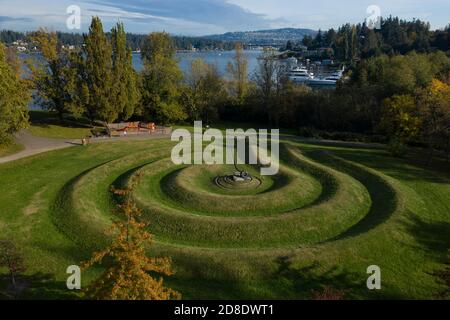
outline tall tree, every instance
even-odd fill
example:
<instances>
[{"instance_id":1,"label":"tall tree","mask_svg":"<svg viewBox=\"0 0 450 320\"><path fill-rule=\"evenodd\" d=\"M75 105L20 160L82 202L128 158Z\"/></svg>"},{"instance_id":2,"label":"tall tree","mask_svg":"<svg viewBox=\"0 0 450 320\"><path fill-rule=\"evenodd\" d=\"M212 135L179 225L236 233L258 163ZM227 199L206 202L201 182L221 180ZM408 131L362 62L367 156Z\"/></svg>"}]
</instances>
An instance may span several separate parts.
<instances>
[{"instance_id":1,"label":"tall tree","mask_svg":"<svg viewBox=\"0 0 450 320\"><path fill-rule=\"evenodd\" d=\"M307 47L310 48L313 46L313 42L314 42L313 38L309 35L305 35L302 40L302 44Z\"/></svg>"},{"instance_id":2,"label":"tall tree","mask_svg":"<svg viewBox=\"0 0 450 320\"><path fill-rule=\"evenodd\" d=\"M163 124L167 124L186 119L187 116L180 104L180 88L183 75L175 58L176 49L168 33L152 33L147 38L142 49L142 56L144 64L144 68L142 74L142 100L143 116L149 120Z\"/></svg>"},{"instance_id":3,"label":"tall tree","mask_svg":"<svg viewBox=\"0 0 450 320\"><path fill-rule=\"evenodd\" d=\"M230 79L230 88L231 94L237 104L242 105L248 93L249 88L248 73L248 60L245 56L243 51L243 47L241 43L236 43L234 60L228 63L227 69Z\"/></svg>"},{"instance_id":4,"label":"tall tree","mask_svg":"<svg viewBox=\"0 0 450 320\"><path fill-rule=\"evenodd\" d=\"M113 81L111 94L113 98L111 102L115 109L118 113L120 118L127 120L134 114L139 98L139 92L137 84L137 75L132 64L132 53L131 48L127 48L126 34L122 23L118 23L111 31L112 55L112 77Z\"/></svg>"},{"instance_id":5,"label":"tall tree","mask_svg":"<svg viewBox=\"0 0 450 320\"><path fill-rule=\"evenodd\" d=\"M269 126L276 124L277 120L276 105L275 101L280 92L280 90L283 86L285 70L283 69L286 67L279 63L275 57L275 52L269 49L265 49L260 58L258 68L254 76L257 89L264 111L268 118L268 122Z\"/></svg>"},{"instance_id":6,"label":"tall tree","mask_svg":"<svg viewBox=\"0 0 450 320\"><path fill-rule=\"evenodd\" d=\"M405 150L405 145L419 134L421 126L421 122L414 98L409 95L395 95L390 98L385 99L383 103L382 116L380 124L380 128L383 129L389 138L389 150L393 155L400 156Z\"/></svg>"},{"instance_id":7,"label":"tall tree","mask_svg":"<svg viewBox=\"0 0 450 320\"><path fill-rule=\"evenodd\" d=\"M146 254L146 247L151 241L151 235L146 230L146 224L139 219L141 212L132 201L129 195L133 188L114 190L115 194L121 197L125 197L124 201L120 206L120 210L126 219L114 222L111 232L117 235L110 245L102 251L94 253L90 261L83 263L83 268L88 268L95 264L100 264L106 267L103 274L85 289L85 293L88 298L103 300L161 300L178 299L182 296L177 292L164 286L163 278L156 279L153 274L172 275L171 260L167 258L149 258Z\"/></svg>"},{"instance_id":8,"label":"tall tree","mask_svg":"<svg viewBox=\"0 0 450 320\"><path fill-rule=\"evenodd\" d=\"M450 160L450 85L434 79L429 86L419 92L419 105L424 124L424 135L428 141L430 146L429 161L431 160L433 153L435 147L447 151L447 160Z\"/></svg>"},{"instance_id":9,"label":"tall tree","mask_svg":"<svg viewBox=\"0 0 450 320\"><path fill-rule=\"evenodd\" d=\"M209 64L200 59L197 59L192 61L186 80L188 87L184 92L184 96L185 108L189 114L190 120L202 120L206 123L218 117L218 108L220 103L225 99L224 84L216 65Z\"/></svg>"},{"instance_id":10,"label":"tall tree","mask_svg":"<svg viewBox=\"0 0 450 320\"><path fill-rule=\"evenodd\" d=\"M40 30L32 34L30 38L38 46L42 53L43 60L37 63L34 61L28 65L32 71L33 79L36 91L36 100L38 100L41 106L45 109L57 112L61 121L65 113L73 115L77 117L82 115L83 111L83 106L74 102L73 98L75 94L76 84L76 69L71 67L70 58L70 53L66 50L58 43L57 34L54 32L49 32L44 29Z\"/></svg>"},{"instance_id":11,"label":"tall tree","mask_svg":"<svg viewBox=\"0 0 450 320\"><path fill-rule=\"evenodd\" d=\"M28 84L20 78L18 71L12 66L8 62L4 45L0 42L0 144L10 142L13 134L20 129L27 127L28 123L28 105L31 96Z\"/></svg>"},{"instance_id":12,"label":"tall tree","mask_svg":"<svg viewBox=\"0 0 450 320\"><path fill-rule=\"evenodd\" d=\"M81 72L81 89L85 97L86 109L86 113L91 121L98 120L105 122L111 122L117 119L120 113L113 102L112 90L112 52L111 45L104 33L102 23L99 17L93 17L88 33L85 37L85 43L82 54L83 62Z\"/></svg>"}]
</instances>

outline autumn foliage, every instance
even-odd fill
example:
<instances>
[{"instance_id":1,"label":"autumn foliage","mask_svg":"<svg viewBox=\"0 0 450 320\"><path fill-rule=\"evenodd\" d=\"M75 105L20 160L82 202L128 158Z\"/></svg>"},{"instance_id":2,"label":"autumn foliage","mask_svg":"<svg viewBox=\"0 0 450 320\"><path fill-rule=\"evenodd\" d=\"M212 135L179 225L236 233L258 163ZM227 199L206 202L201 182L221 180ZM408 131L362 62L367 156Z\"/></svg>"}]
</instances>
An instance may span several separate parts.
<instances>
[{"instance_id":1,"label":"autumn foliage","mask_svg":"<svg viewBox=\"0 0 450 320\"><path fill-rule=\"evenodd\" d=\"M327 286L320 291L313 291L312 294L312 299L315 300L344 300L345 298L345 291L339 290L334 288L330 286Z\"/></svg>"},{"instance_id":2,"label":"autumn foliage","mask_svg":"<svg viewBox=\"0 0 450 320\"><path fill-rule=\"evenodd\" d=\"M119 207L119 212L126 216L126 220L115 221L110 231L115 237L111 244L103 250L94 253L91 259L83 264L83 268L87 268L97 264L107 267L101 276L90 284L84 291L86 297L90 299L107 300L161 300L178 299L182 296L177 292L164 286L163 278L156 275L164 275L169 276L173 274L170 258L149 258L146 254L146 246L151 244L151 234L146 231L146 223L139 221L140 211L129 197L132 187L127 189L113 190L115 194L125 199Z\"/></svg>"},{"instance_id":3,"label":"autumn foliage","mask_svg":"<svg viewBox=\"0 0 450 320\"><path fill-rule=\"evenodd\" d=\"M12 286L16 288L16 280L17 276L26 271L26 267L22 256L20 252L16 246L12 241L8 240L0 240L0 267L4 267L8 270L10 277Z\"/></svg>"}]
</instances>

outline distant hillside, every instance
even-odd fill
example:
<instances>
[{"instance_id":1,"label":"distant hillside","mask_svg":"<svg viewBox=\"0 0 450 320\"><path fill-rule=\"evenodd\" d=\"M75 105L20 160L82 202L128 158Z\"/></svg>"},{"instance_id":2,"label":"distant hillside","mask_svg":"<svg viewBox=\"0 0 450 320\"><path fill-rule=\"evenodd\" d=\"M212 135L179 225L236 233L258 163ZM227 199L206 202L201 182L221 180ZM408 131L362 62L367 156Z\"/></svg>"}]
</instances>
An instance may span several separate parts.
<instances>
[{"instance_id":1,"label":"distant hillside","mask_svg":"<svg viewBox=\"0 0 450 320\"><path fill-rule=\"evenodd\" d=\"M313 36L318 32L311 29L283 28L284 29L261 30L257 31L235 32L229 32L224 34L218 35L212 35L202 37L204 38L223 41L230 42L241 42L247 45L284 45L289 40L302 40L304 36L308 35Z\"/></svg>"},{"instance_id":2,"label":"distant hillside","mask_svg":"<svg viewBox=\"0 0 450 320\"><path fill-rule=\"evenodd\" d=\"M316 35L316 31L309 29L284 28L284 29L265 30L241 32L231 32L219 35L211 35L199 37L173 36L176 45L179 50L188 50L194 47L201 50L208 50L217 49L230 50L234 48L235 42L240 42L246 45L262 46L265 45L284 46L288 40L301 41L305 35ZM76 33L57 32L59 41L64 45L71 45L80 46L84 41L82 34ZM18 40L25 40L28 34L21 32L17 32L9 30L0 30L0 42L4 42L8 45ZM135 34L127 33L127 41L129 46L134 50L142 47L142 42L146 36L142 34Z\"/></svg>"}]
</instances>

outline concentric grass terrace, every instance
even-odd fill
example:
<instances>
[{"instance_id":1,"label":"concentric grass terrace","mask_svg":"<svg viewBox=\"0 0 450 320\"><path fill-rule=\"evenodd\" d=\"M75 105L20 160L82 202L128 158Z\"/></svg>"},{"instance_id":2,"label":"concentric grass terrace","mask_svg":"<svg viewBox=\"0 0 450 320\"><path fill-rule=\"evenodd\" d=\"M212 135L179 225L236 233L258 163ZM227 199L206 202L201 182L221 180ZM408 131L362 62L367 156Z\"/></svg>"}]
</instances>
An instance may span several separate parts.
<instances>
[{"instance_id":1,"label":"concentric grass terrace","mask_svg":"<svg viewBox=\"0 0 450 320\"><path fill-rule=\"evenodd\" d=\"M103 143L54 151L0 166L0 233L16 240L24 250L32 290L26 294L31 297L65 298L77 296L65 289L66 267L88 258L93 250L103 246L109 240L105 233L115 215L116 200L110 192L111 186L125 186L136 173L142 176L133 196L140 207L154 237L155 245L150 249L152 254L173 257L176 276L166 280L187 299L236 298L260 298L281 299L310 298L312 291L328 285L347 291L348 298L433 298L442 288L431 273L443 269L450 243L450 180L448 170L429 169L390 157L382 150L366 148L352 148L337 144L317 145L285 140L281 147L281 167L279 175L261 178L261 183L244 190L221 188L212 182L218 174L233 171L232 166L174 166L170 159L171 142L164 140ZM366 289L367 267L374 264L380 266L382 273L382 291L370 291ZM83 283L87 282L101 270L93 270L83 274ZM256 174L258 168L247 166L248 172Z\"/></svg>"}]
</instances>

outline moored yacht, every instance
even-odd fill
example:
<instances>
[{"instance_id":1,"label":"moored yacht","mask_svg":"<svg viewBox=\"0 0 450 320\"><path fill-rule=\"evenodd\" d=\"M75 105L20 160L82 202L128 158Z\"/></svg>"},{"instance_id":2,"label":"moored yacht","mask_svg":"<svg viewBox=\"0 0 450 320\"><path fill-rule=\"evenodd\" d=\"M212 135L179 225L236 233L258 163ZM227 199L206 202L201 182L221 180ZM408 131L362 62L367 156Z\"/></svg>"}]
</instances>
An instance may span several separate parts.
<instances>
[{"instance_id":1,"label":"moored yacht","mask_svg":"<svg viewBox=\"0 0 450 320\"><path fill-rule=\"evenodd\" d=\"M313 79L309 81L309 84L314 85L330 85L335 86L339 80L343 77L344 68L341 70L339 70L327 76L322 77Z\"/></svg>"},{"instance_id":2,"label":"moored yacht","mask_svg":"<svg viewBox=\"0 0 450 320\"><path fill-rule=\"evenodd\" d=\"M295 67L286 73L287 76L291 81L296 82L307 82L313 79L314 79L314 77L313 73L308 72L308 70L304 67Z\"/></svg>"}]
</instances>

